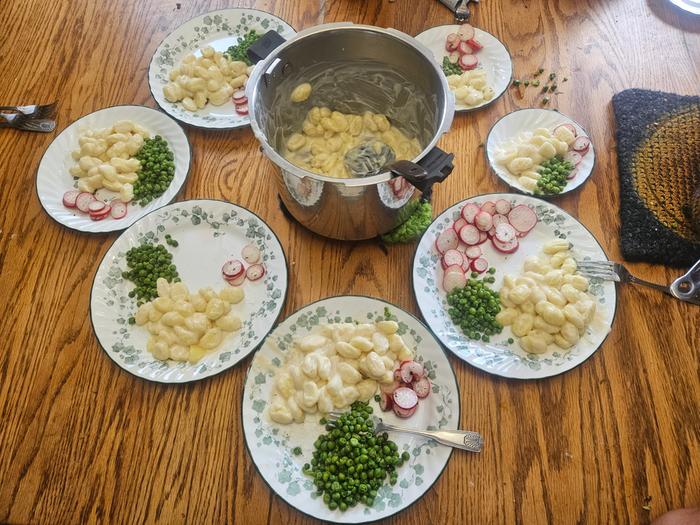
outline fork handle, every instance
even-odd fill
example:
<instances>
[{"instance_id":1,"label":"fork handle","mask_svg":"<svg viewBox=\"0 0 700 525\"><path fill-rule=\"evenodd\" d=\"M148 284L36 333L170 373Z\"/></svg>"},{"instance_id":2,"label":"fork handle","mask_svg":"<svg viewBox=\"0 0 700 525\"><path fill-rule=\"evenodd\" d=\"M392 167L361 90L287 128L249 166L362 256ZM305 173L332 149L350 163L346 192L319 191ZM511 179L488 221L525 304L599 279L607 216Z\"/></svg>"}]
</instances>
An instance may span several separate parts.
<instances>
[{"instance_id":1,"label":"fork handle","mask_svg":"<svg viewBox=\"0 0 700 525\"><path fill-rule=\"evenodd\" d=\"M628 282L635 284L641 285L658 290L669 295L674 296L669 286L665 286L643 280L636 277L630 274Z\"/></svg>"},{"instance_id":2,"label":"fork handle","mask_svg":"<svg viewBox=\"0 0 700 525\"><path fill-rule=\"evenodd\" d=\"M384 430L407 433L429 438L439 443L456 448L472 452L481 452L483 445L483 438L479 433L472 431L453 430L431 431L425 431L402 428L391 425L383 424Z\"/></svg>"}]
</instances>

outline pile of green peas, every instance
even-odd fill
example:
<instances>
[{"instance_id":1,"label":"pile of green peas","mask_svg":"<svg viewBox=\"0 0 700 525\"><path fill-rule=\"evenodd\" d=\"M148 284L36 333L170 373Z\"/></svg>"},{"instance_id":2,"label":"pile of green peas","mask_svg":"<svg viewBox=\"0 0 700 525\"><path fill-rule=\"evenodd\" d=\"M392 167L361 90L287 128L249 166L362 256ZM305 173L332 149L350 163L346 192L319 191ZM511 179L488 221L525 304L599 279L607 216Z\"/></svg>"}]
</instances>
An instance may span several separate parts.
<instances>
[{"instance_id":1,"label":"pile of green peas","mask_svg":"<svg viewBox=\"0 0 700 525\"><path fill-rule=\"evenodd\" d=\"M492 275L496 270L492 267L489 271L490 275L481 280L472 275L463 288L456 288L447 294L448 312L453 322L462 329L465 335L473 340L481 340L488 343L491 336L501 332L503 327L496 321L496 315L501 311L500 299L498 293L488 287L488 283L496 282Z\"/></svg>"},{"instance_id":2,"label":"pile of green peas","mask_svg":"<svg viewBox=\"0 0 700 525\"><path fill-rule=\"evenodd\" d=\"M145 139L142 147L134 157L139 160L141 165L137 180L134 184L134 200L144 206L165 192L174 178L175 171L174 156L167 143L161 136L157 135L152 138Z\"/></svg>"},{"instance_id":3,"label":"pile of green peas","mask_svg":"<svg viewBox=\"0 0 700 525\"><path fill-rule=\"evenodd\" d=\"M163 245L146 243L132 248L126 253L127 271L122 272L122 278L133 281L136 287L129 292L129 297L137 299L138 306L157 297L156 282L158 278L164 278L169 282L179 282L180 278L176 268L172 261L172 256ZM133 324L130 318L129 322Z\"/></svg>"},{"instance_id":4,"label":"pile of green peas","mask_svg":"<svg viewBox=\"0 0 700 525\"><path fill-rule=\"evenodd\" d=\"M391 485L395 485L398 478L397 469L411 457L406 451L399 455L397 444L388 439L387 433L375 435L371 417L372 409L366 402L354 402L351 407L351 411L344 414L336 421L332 422L321 419L321 423L326 425L326 432L315 441L312 461L303 466L303 472L312 478L318 492L329 509L345 511L359 502L371 507L388 474Z\"/></svg>"},{"instance_id":5,"label":"pile of green peas","mask_svg":"<svg viewBox=\"0 0 700 525\"><path fill-rule=\"evenodd\" d=\"M534 191L535 194L557 194L562 192L567 183L567 177L575 167L572 163L564 159L560 156L556 156L542 163L541 168L537 171L541 176L537 182L537 187Z\"/></svg>"}]
</instances>

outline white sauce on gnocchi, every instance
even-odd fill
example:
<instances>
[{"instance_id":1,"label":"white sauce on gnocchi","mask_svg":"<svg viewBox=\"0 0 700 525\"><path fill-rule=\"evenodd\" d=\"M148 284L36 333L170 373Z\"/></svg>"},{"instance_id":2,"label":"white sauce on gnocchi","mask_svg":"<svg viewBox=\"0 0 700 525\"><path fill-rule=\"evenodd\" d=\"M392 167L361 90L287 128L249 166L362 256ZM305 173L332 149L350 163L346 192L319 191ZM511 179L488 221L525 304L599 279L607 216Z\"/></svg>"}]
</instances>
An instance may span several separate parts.
<instances>
[{"instance_id":1,"label":"white sauce on gnocchi","mask_svg":"<svg viewBox=\"0 0 700 525\"><path fill-rule=\"evenodd\" d=\"M552 158L557 155L564 156L576 137L566 126L559 126L553 132L547 128L538 128L533 132L523 132L512 139L498 146L495 152L494 161L502 166L512 175L517 178L518 182L527 190L534 191L537 186L537 180L542 176L538 171L541 167L541 163Z\"/></svg>"},{"instance_id":2,"label":"white sauce on gnocchi","mask_svg":"<svg viewBox=\"0 0 700 525\"><path fill-rule=\"evenodd\" d=\"M303 422L306 414L322 413L326 414L335 409L343 409L358 400L368 401L375 393L379 384L391 384L396 362L415 357L398 333L398 324L393 321L382 321L374 324L358 324L348 323L326 324L314 327L309 335L296 338L291 349L287 352L285 362L275 375L274 388L269 410L269 417L277 423L286 424Z\"/></svg>"},{"instance_id":3,"label":"white sauce on gnocchi","mask_svg":"<svg viewBox=\"0 0 700 525\"><path fill-rule=\"evenodd\" d=\"M136 181L141 167L140 162L133 157L142 147L145 139L150 137L148 131L139 125L129 120L122 120L105 129L87 129L78 137L79 149L72 151L71 156L78 163L69 169L70 174L78 179L77 187L78 191L93 193L102 188L118 193L120 201L127 202L133 200L133 185Z\"/></svg>"},{"instance_id":4,"label":"white sauce on gnocchi","mask_svg":"<svg viewBox=\"0 0 700 525\"><path fill-rule=\"evenodd\" d=\"M253 68L242 61L231 61L225 54L215 51L210 45L201 49L201 56L196 56L192 53L186 55L178 66L174 67L169 73L169 81L163 88L164 97L170 102L176 103L180 102L184 109L193 112L203 108L209 103L219 106L227 102L231 97L236 89L243 88Z\"/></svg>"},{"instance_id":5,"label":"white sauce on gnocchi","mask_svg":"<svg viewBox=\"0 0 700 525\"><path fill-rule=\"evenodd\" d=\"M502 326L510 326L513 334L518 340L520 347L526 352L538 354L570 348L578 343L593 319L596 311L596 302L587 292L590 281L577 273L577 265L570 250L570 243L565 240L557 239L544 244L542 256L530 256L524 261L523 272L520 276L507 275L499 292L502 309L495 318Z\"/></svg>"},{"instance_id":6,"label":"white sauce on gnocchi","mask_svg":"<svg viewBox=\"0 0 700 525\"><path fill-rule=\"evenodd\" d=\"M158 297L140 306L135 315L135 321L138 326L145 326L149 333L147 349L156 359L197 362L205 355L218 347L229 333L237 331L242 327L240 318L231 313L231 306L241 302L245 296L243 290L238 287L228 286L217 292L207 287L191 294L182 282L169 283L161 277L156 282Z\"/></svg>"},{"instance_id":7,"label":"white sauce on gnocchi","mask_svg":"<svg viewBox=\"0 0 700 525\"><path fill-rule=\"evenodd\" d=\"M492 100L495 95L494 91L487 83L486 72L482 68L469 71L465 71L459 75L447 75L447 82L458 103L465 106L475 106L481 104L486 101Z\"/></svg>"},{"instance_id":8,"label":"white sauce on gnocchi","mask_svg":"<svg viewBox=\"0 0 700 525\"><path fill-rule=\"evenodd\" d=\"M350 178L351 174L347 170L344 161L347 152L361 144L378 141L384 143L393 149L396 160L412 160L420 153L421 147L416 138L410 139L396 127L392 126L385 115L372 113L368 111L361 115L344 114L325 107L313 107L308 113L302 125L302 132L292 134L286 142L283 156L292 163L309 171L336 178Z\"/></svg>"}]
</instances>

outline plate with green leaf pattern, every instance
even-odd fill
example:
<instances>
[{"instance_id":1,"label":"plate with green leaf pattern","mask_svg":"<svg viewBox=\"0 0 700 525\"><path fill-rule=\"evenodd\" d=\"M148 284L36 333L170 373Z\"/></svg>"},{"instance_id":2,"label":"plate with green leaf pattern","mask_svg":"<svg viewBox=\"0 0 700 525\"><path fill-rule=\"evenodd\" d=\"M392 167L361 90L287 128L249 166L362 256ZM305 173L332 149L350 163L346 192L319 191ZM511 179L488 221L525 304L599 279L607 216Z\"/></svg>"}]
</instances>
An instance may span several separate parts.
<instances>
[{"instance_id":1,"label":"plate with green leaf pattern","mask_svg":"<svg viewBox=\"0 0 700 525\"><path fill-rule=\"evenodd\" d=\"M219 373L233 366L257 348L274 326L285 302L288 283L287 263L281 244L272 229L259 217L245 208L227 202L214 200L190 200L171 204L154 211L137 221L117 238L104 256L94 277L91 294L90 312L93 328L99 343L110 358L123 369L143 379L166 383L182 383L202 379ZM221 344L194 363L187 361L159 360L147 350L148 329L129 322L137 309L136 300L128 295L134 288L134 283L121 275L127 270L126 257L127 250L145 243L164 246L171 254L179 276L191 293L210 286L215 293L230 286L222 277L222 264L232 258L242 259L241 249L251 243L260 250L260 261L266 270L263 277L255 281L247 281L241 285L244 295L243 301L232 306L232 313L242 319L241 329L226 335Z\"/></svg>"},{"instance_id":2,"label":"plate with green leaf pattern","mask_svg":"<svg viewBox=\"0 0 700 525\"><path fill-rule=\"evenodd\" d=\"M217 107L210 102L196 111L187 111L180 102L169 102L163 94L163 88L170 80L170 71L179 65L184 57L190 53L201 57L201 49L206 46L210 46L216 51L224 53L230 46L237 45L251 30L260 35L272 30L278 32L285 40L290 38L297 33L288 23L271 13L249 8L232 8L205 13L189 20L171 32L161 43L156 50L150 62L148 77L151 94L161 109L179 121L197 127L209 129L231 129L249 126L249 116L237 113L233 101L229 100Z\"/></svg>"},{"instance_id":3,"label":"plate with green leaf pattern","mask_svg":"<svg viewBox=\"0 0 700 525\"><path fill-rule=\"evenodd\" d=\"M554 239L569 240L574 260L608 261L603 248L588 229L576 219L557 206L542 200L519 194L499 193L480 195L466 199L447 209L436 218L420 240L415 251L412 269L412 283L415 296L424 320L443 345L458 357L476 367L493 374L511 378L534 379L557 375L578 366L595 352L603 343L611 329L616 310L616 291L614 282L591 279L587 294L595 306L595 315L576 344L566 350L556 349L551 345L545 353L538 354L525 352L507 325L500 334L493 335L487 340L471 340L449 316L446 294L442 286L443 270L435 242L438 235L453 226L465 204L472 203L480 206L489 201L493 203L501 199L508 201L511 207L524 204L534 211L539 221L527 235L520 238L517 250L510 254L499 252L488 240L479 246L489 266L495 270L495 282L489 285L495 292L501 289L505 275L519 276L523 271L523 262L530 256L541 255L544 244Z\"/></svg>"},{"instance_id":4,"label":"plate with green leaf pattern","mask_svg":"<svg viewBox=\"0 0 700 525\"><path fill-rule=\"evenodd\" d=\"M246 445L254 463L267 484L285 501L303 513L328 522L345 523L365 523L385 518L405 509L423 496L440 477L452 453L452 449L421 437L391 432L389 438L397 443L400 452L407 451L411 458L397 469L397 483L392 486L388 482L379 489L371 508L360 503L344 511L329 509L315 490L312 480L302 472L303 465L311 460L314 442L325 429L319 422L320 414L306 414L304 422L284 425L273 422L268 413L271 398L274 392L274 374L284 363L285 355L291 348L296 337L312 333L320 324L349 323L371 323L389 319L399 322L399 332L407 346L415 351L417 360L422 363L432 382L432 393L420 401L417 411L409 419L400 419L391 412L382 412L374 400L369 400L376 414L387 422L418 429L457 429L459 425L460 405L459 391L453 369L438 341L416 317L383 300L361 296L337 296L311 303L290 316L276 327L256 354L247 375L242 402L242 420ZM301 448L301 455L293 452L296 447Z\"/></svg>"}]
</instances>

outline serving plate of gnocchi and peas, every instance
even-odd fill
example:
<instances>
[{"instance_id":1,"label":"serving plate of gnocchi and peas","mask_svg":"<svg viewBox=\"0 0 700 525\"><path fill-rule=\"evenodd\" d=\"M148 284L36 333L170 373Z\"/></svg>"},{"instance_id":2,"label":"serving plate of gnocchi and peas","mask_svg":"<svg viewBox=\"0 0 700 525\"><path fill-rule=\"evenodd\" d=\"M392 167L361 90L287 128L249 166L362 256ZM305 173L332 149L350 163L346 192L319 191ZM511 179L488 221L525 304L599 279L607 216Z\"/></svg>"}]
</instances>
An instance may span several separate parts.
<instances>
[{"instance_id":1,"label":"serving plate of gnocchi and peas","mask_svg":"<svg viewBox=\"0 0 700 525\"><path fill-rule=\"evenodd\" d=\"M283 306L287 288L287 267L282 247L271 229L258 217L244 208L223 201L191 200L176 203L159 209L146 216L122 233L105 255L95 275L91 296L91 318L98 341L111 359L130 373L152 381L178 383L201 379L218 373L234 365L257 347L272 328Z\"/></svg>"},{"instance_id":2,"label":"serving plate of gnocchi and peas","mask_svg":"<svg viewBox=\"0 0 700 525\"><path fill-rule=\"evenodd\" d=\"M248 50L264 33L273 30L287 40L295 34L294 29L283 20L269 13L246 8L235 8L211 12L191 19L176 29L166 37L154 53L149 69L149 84L153 97L161 108L176 119L193 126L212 129L231 129L249 125L247 101L245 94L245 86L254 66L247 55Z\"/></svg>"},{"instance_id":3,"label":"serving plate of gnocchi and peas","mask_svg":"<svg viewBox=\"0 0 700 525\"><path fill-rule=\"evenodd\" d=\"M456 104L456 111L468 111L483 107L498 99L507 89L512 79L512 62L509 52L502 42L488 32L467 24L447 25L433 27L419 34L415 38L431 50L446 76L451 91L455 94Z\"/></svg>"},{"instance_id":4,"label":"serving plate of gnocchi and peas","mask_svg":"<svg viewBox=\"0 0 700 525\"><path fill-rule=\"evenodd\" d=\"M60 133L49 146L40 163L37 173L37 191L41 204L51 217L67 227L86 232L105 232L123 229L151 211L171 201L185 182L190 167L191 151L187 137L181 127L172 119L160 112L143 106L129 106L125 105L101 109L78 119Z\"/></svg>"},{"instance_id":5,"label":"serving plate of gnocchi and peas","mask_svg":"<svg viewBox=\"0 0 700 525\"><path fill-rule=\"evenodd\" d=\"M247 447L256 466L267 483L292 506L316 518L333 522L354 523L373 521L397 513L421 497L439 477L451 453L451 449L426 438L404 433L376 432L378 416L382 421L413 429L445 430L458 428L459 419L459 392L452 368L438 342L416 318L393 305L377 299L359 296L343 296L324 299L306 306L278 325L258 351L248 372L243 397L242 418Z\"/></svg>"},{"instance_id":6,"label":"serving plate of gnocchi and peas","mask_svg":"<svg viewBox=\"0 0 700 525\"><path fill-rule=\"evenodd\" d=\"M511 187L525 193L545 197L565 194L578 188L591 176L595 161L595 152L587 132L577 123L570 118L554 110L538 109L525 109L515 111L503 117L492 127L486 142L486 153L489 164L498 177Z\"/></svg>"},{"instance_id":7,"label":"serving plate of gnocchi and peas","mask_svg":"<svg viewBox=\"0 0 700 525\"><path fill-rule=\"evenodd\" d=\"M609 333L615 313L616 295L614 283L585 278L577 272L578 261L608 260L599 243L581 223L553 204L524 195L508 194L490 194L467 199L444 211L432 224L420 240L415 253L412 272L414 293L425 322L445 346L462 359L492 374L524 379L548 377L564 372L580 364L597 350Z\"/></svg>"}]
</instances>

